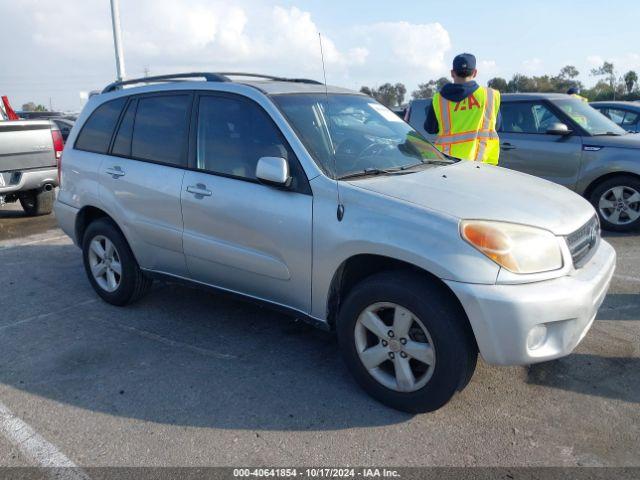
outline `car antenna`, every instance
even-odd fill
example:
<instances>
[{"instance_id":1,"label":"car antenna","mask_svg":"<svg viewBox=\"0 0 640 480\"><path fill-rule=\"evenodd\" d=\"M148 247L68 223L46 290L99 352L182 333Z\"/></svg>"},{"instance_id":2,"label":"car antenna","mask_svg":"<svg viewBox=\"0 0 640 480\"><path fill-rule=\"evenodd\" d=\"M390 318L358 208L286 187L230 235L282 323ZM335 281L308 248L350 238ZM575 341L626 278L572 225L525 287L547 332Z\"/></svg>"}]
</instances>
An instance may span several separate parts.
<instances>
[{"instance_id":1,"label":"car antenna","mask_svg":"<svg viewBox=\"0 0 640 480\"><path fill-rule=\"evenodd\" d=\"M331 142L331 153L333 161L334 169L334 175L336 175L336 182L337 204L338 202L337 211L337 217L338 221L342 221L344 214L344 207L341 196L339 181L337 177L337 164L335 155L335 151L332 140ZM326 100L327 110L329 106L329 99L325 65L324 58L323 50L322 37L320 32L318 32L322 65ZM330 134L329 124L327 118L327 130Z\"/></svg>"}]
</instances>

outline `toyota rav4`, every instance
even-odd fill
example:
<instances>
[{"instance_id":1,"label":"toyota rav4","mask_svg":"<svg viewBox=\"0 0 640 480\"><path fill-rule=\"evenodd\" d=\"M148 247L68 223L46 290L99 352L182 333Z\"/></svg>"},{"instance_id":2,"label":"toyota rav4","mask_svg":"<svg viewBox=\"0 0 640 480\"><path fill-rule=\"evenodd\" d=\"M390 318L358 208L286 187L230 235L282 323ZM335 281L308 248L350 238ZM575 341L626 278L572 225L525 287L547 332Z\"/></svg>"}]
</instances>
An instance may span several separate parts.
<instances>
[{"instance_id":1,"label":"toyota rav4","mask_svg":"<svg viewBox=\"0 0 640 480\"><path fill-rule=\"evenodd\" d=\"M146 78L112 84L90 99L69 137L62 159L60 192L55 207L60 227L81 247L87 278L102 300L120 306L136 301L155 279L178 280L231 293L269 304L336 332L346 364L359 384L373 397L397 409L418 413L438 409L470 381L479 352L489 364L520 365L554 359L569 354L587 333L606 294L615 266L615 251L601 238L597 214L587 201L563 187L529 175L445 156L392 112L368 96L308 80L232 74L199 73Z\"/></svg>"}]
</instances>

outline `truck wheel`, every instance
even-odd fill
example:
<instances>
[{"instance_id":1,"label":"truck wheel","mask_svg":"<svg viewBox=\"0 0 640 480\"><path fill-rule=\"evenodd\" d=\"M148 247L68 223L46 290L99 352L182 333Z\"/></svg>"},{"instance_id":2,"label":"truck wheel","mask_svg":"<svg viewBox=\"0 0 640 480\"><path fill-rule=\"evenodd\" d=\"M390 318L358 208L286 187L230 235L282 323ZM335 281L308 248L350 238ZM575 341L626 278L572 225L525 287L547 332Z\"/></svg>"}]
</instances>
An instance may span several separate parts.
<instances>
[{"instance_id":1,"label":"truck wheel","mask_svg":"<svg viewBox=\"0 0 640 480\"><path fill-rule=\"evenodd\" d=\"M111 220L102 218L92 222L87 228L82 241L83 259L85 270L91 284L100 297L108 303L119 306L123 306L136 301L150 288L152 280L144 275L137 263L125 238Z\"/></svg>"},{"instance_id":2,"label":"truck wheel","mask_svg":"<svg viewBox=\"0 0 640 480\"><path fill-rule=\"evenodd\" d=\"M603 229L613 231L628 231L637 228L640 224L640 181L634 177L628 176L616 176L602 182L593 190L590 200L597 212Z\"/></svg>"},{"instance_id":3,"label":"truck wheel","mask_svg":"<svg viewBox=\"0 0 640 480\"><path fill-rule=\"evenodd\" d=\"M37 216L50 214L53 209L53 205L55 198L55 194L53 190L32 190L34 191L29 191L20 196L19 200L23 209L28 216Z\"/></svg>"},{"instance_id":4,"label":"truck wheel","mask_svg":"<svg viewBox=\"0 0 640 480\"><path fill-rule=\"evenodd\" d=\"M337 326L338 339L345 362L358 383L365 391L382 403L396 409L413 413L433 411L445 405L456 392L464 388L475 370L477 358L477 347L464 312L448 291L416 273L398 271L376 274L364 280L353 288L345 300L338 315Z\"/></svg>"}]
</instances>

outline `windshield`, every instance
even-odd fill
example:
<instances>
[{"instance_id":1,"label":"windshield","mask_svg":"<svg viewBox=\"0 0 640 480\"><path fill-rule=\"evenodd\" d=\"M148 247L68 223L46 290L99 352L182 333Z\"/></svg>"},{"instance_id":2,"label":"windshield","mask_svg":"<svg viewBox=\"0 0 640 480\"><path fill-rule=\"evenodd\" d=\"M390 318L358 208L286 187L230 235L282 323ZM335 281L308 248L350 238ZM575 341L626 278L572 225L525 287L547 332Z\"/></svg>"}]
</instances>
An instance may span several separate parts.
<instances>
[{"instance_id":1,"label":"windshield","mask_svg":"<svg viewBox=\"0 0 640 480\"><path fill-rule=\"evenodd\" d=\"M298 134L307 149L324 171L335 178L339 178L360 173L389 173L393 170L399 170L429 163L441 164L455 161L444 156L434 147L394 113L371 98L359 95L294 94L296 95L277 95L273 98Z\"/></svg>"},{"instance_id":2,"label":"windshield","mask_svg":"<svg viewBox=\"0 0 640 480\"><path fill-rule=\"evenodd\" d=\"M591 135L623 135L628 133L604 115L584 102L577 99L569 98L567 99L558 100L555 102L558 107Z\"/></svg>"}]
</instances>

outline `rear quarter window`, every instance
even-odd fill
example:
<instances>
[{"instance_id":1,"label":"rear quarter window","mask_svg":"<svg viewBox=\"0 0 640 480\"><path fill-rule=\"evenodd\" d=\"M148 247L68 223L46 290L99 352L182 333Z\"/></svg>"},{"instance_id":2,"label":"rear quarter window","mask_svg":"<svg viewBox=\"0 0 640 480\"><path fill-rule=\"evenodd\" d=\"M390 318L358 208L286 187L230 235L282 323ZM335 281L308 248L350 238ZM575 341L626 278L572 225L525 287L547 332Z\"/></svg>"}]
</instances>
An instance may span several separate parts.
<instances>
[{"instance_id":1,"label":"rear quarter window","mask_svg":"<svg viewBox=\"0 0 640 480\"><path fill-rule=\"evenodd\" d=\"M110 141L121 112L126 102L126 98L119 98L100 105L90 116L83 126L81 131L75 144L75 149L96 153L105 154L108 152Z\"/></svg>"}]
</instances>

